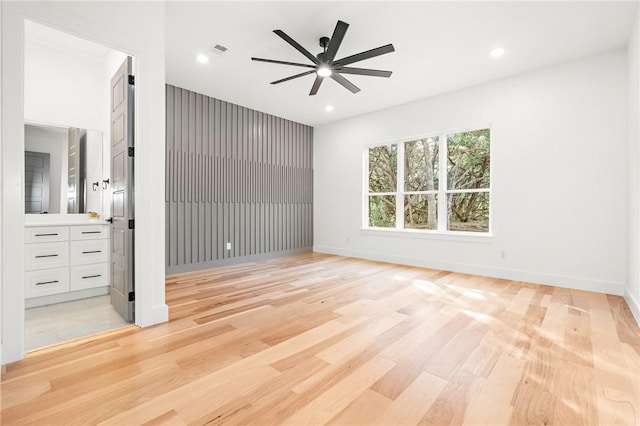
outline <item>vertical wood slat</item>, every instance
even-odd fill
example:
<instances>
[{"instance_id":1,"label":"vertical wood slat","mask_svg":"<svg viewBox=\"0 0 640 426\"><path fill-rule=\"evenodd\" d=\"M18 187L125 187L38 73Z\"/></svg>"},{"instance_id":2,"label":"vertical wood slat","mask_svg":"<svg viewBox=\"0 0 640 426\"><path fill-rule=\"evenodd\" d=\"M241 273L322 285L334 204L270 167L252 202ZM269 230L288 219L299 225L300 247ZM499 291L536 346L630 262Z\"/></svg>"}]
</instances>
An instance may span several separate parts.
<instances>
[{"instance_id":1,"label":"vertical wood slat","mask_svg":"<svg viewBox=\"0 0 640 426\"><path fill-rule=\"evenodd\" d=\"M312 147L313 129L307 126L235 105L176 87L167 85L166 162L166 178L165 187L167 250L167 270L202 263L209 267L221 260L294 249L309 248L312 244ZM231 242L232 250L226 250L226 243Z\"/></svg>"}]
</instances>

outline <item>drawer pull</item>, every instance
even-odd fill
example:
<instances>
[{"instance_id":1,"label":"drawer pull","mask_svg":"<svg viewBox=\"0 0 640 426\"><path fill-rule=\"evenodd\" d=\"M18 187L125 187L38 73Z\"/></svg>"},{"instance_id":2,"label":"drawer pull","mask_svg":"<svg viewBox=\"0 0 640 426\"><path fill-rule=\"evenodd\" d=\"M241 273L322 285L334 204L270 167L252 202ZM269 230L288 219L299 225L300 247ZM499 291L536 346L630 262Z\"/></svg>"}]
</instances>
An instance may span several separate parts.
<instances>
[{"instance_id":1,"label":"drawer pull","mask_svg":"<svg viewBox=\"0 0 640 426\"><path fill-rule=\"evenodd\" d=\"M92 251L82 251L82 254L88 254L97 253L101 253L101 250L94 250Z\"/></svg>"},{"instance_id":2,"label":"drawer pull","mask_svg":"<svg viewBox=\"0 0 640 426\"><path fill-rule=\"evenodd\" d=\"M56 254L50 254L48 255L36 255L35 258L41 258L56 257L60 255Z\"/></svg>"},{"instance_id":3,"label":"drawer pull","mask_svg":"<svg viewBox=\"0 0 640 426\"><path fill-rule=\"evenodd\" d=\"M101 231L83 231L80 233L85 234L99 234L103 232Z\"/></svg>"},{"instance_id":4,"label":"drawer pull","mask_svg":"<svg viewBox=\"0 0 640 426\"><path fill-rule=\"evenodd\" d=\"M96 274L98 275L92 275L84 276L80 277L83 279L87 279L100 277L103 275L99 274Z\"/></svg>"},{"instance_id":5,"label":"drawer pull","mask_svg":"<svg viewBox=\"0 0 640 426\"><path fill-rule=\"evenodd\" d=\"M60 281L57 280L51 280L53 281L38 282L34 284L36 285L41 285L57 283Z\"/></svg>"},{"instance_id":6,"label":"drawer pull","mask_svg":"<svg viewBox=\"0 0 640 426\"><path fill-rule=\"evenodd\" d=\"M45 234L35 234L36 237L49 236L56 236L59 234L57 233L47 233Z\"/></svg>"}]
</instances>

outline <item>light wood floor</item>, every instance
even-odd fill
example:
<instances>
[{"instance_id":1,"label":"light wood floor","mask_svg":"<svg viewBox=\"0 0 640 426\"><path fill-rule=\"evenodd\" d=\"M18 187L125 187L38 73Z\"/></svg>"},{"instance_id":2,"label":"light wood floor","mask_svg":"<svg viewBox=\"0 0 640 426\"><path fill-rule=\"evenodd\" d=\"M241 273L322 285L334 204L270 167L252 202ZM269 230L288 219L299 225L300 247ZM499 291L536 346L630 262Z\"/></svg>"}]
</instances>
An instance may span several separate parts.
<instances>
[{"instance_id":1,"label":"light wood floor","mask_svg":"<svg viewBox=\"0 0 640 426\"><path fill-rule=\"evenodd\" d=\"M25 360L8 366L1 383L1 423L62 425L83 424L137 425L183 424L294 425L500 424L589 425L640 424L640 331L621 297L317 254L306 254L277 260L167 277L167 293L171 322L144 329L126 328L29 354Z\"/></svg>"}]
</instances>

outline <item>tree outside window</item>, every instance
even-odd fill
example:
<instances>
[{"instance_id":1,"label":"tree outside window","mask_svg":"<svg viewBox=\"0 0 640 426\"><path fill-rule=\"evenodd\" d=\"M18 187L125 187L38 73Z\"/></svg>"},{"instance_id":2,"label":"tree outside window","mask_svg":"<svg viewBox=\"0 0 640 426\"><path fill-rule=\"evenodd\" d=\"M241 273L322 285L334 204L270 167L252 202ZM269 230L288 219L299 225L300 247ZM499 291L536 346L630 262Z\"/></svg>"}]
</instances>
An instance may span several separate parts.
<instances>
[{"instance_id":1,"label":"tree outside window","mask_svg":"<svg viewBox=\"0 0 640 426\"><path fill-rule=\"evenodd\" d=\"M448 232L489 232L490 168L490 128L464 132L435 135L394 144L371 147L367 150L368 180L367 205L368 227Z\"/></svg>"}]
</instances>

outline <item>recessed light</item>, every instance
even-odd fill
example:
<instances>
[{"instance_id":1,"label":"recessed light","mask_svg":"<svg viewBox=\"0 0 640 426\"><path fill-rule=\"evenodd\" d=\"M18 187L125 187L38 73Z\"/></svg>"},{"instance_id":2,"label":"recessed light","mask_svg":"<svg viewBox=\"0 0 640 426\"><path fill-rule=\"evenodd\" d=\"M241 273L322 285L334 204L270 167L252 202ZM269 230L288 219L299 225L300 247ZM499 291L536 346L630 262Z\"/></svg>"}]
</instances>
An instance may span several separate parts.
<instances>
[{"instance_id":1,"label":"recessed light","mask_svg":"<svg viewBox=\"0 0 640 426\"><path fill-rule=\"evenodd\" d=\"M202 63L206 63L209 61L209 57L207 55L203 54L198 54L196 58L198 62Z\"/></svg>"},{"instance_id":2,"label":"recessed light","mask_svg":"<svg viewBox=\"0 0 640 426\"><path fill-rule=\"evenodd\" d=\"M492 49L490 53L491 56L496 58L501 56L504 54L505 50L505 49L501 47L497 47L493 49Z\"/></svg>"},{"instance_id":3,"label":"recessed light","mask_svg":"<svg viewBox=\"0 0 640 426\"><path fill-rule=\"evenodd\" d=\"M334 110L334 107L331 105L327 105L326 107L325 105L325 110L328 112L330 112Z\"/></svg>"}]
</instances>

